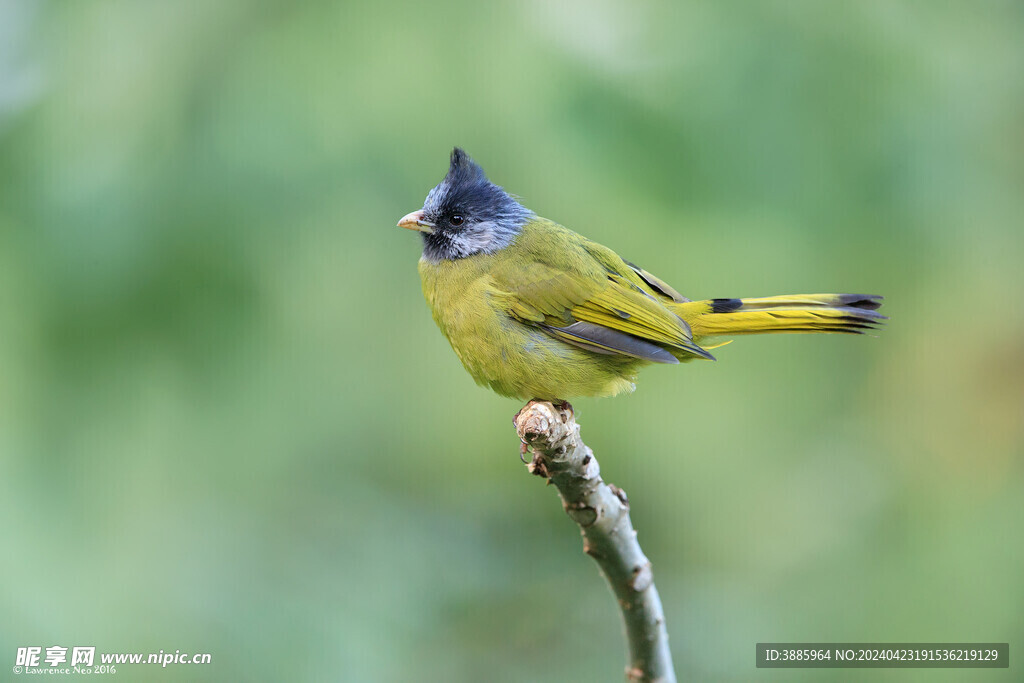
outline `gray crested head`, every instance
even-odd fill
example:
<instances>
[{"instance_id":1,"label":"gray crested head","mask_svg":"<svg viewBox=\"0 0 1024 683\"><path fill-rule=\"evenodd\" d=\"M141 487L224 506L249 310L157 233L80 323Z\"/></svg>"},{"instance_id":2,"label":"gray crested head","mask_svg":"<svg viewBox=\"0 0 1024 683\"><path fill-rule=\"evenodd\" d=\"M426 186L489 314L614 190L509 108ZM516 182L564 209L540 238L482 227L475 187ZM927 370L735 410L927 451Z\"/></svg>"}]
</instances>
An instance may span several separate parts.
<instances>
[{"instance_id":1,"label":"gray crested head","mask_svg":"<svg viewBox=\"0 0 1024 683\"><path fill-rule=\"evenodd\" d=\"M423 218L433 226L430 232L423 232L424 257L435 262L445 259L458 259L481 253L492 253L509 245L532 214L501 188L488 180L483 170L461 149L457 147L452 150L447 176L427 194L422 210Z\"/></svg>"}]
</instances>

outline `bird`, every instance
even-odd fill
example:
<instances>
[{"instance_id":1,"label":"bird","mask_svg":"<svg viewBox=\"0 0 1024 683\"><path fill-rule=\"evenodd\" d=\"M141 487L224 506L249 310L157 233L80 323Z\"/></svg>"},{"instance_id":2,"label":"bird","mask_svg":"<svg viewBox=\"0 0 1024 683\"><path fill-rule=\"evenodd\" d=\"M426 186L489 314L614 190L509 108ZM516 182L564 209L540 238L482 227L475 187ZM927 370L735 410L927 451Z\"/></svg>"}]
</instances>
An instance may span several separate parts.
<instances>
[{"instance_id":1,"label":"bird","mask_svg":"<svg viewBox=\"0 0 1024 683\"><path fill-rule=\"evenodd\" d=\"M651 364L675 364L697 360L716 360L709 350L730 342L707 343L714 338L763 333L818 332L863 334L887 319L878 312L882 296L854 294L807 294L753 298L687 299L660 278L605 247L524 207L517 198L489 180L482 168L460 147L452 150L447 175L427 195L422 208L402 217L397 226L420 232L423 248L418 267L423 293L436 323L473 379L503 396L566 403L570 398L611 396L635 390L638 369Z\"/></svg>"}]
</instances>

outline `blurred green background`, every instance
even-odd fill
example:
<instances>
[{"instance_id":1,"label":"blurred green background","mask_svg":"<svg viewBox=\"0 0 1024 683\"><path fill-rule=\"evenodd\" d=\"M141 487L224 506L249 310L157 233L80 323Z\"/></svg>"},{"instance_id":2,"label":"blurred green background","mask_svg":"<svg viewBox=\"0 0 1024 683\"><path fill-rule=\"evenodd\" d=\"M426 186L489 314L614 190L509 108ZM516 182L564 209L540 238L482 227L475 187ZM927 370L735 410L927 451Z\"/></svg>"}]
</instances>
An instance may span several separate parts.
<instances>
[{"instance_id":1,"label":"blurred green background","mask_svg":"<svg viewBox=\"0 0 1024 683\"><path fill-rule=\"evenodd\" d=\"M394 226L444 174L451 145L460 144L526 205L609 246L696 298L832 291L884 293L891 322L877 337L748 337L716 352L720 362L647 369L632 396L575 402L580 421L608 479L624 488L663 597L680 679L708 681L850 681L849 671L755 671L756 641L1008 641L1018 663L1024 646L1024 53L1024 6L1014 2L545 3L32 2L0 1L0 529L4 667L13 665L17 646L96 645L99 651L209 651L212 666L122 667L120 680L618 681L626 659L616 607L554 493L523 471L510 418L521 405L475 387L430 319L416 271L420 240ZM872 671L863 681L1019 680L1020 664L997 672Z\"/></svg>"}]
</instances>

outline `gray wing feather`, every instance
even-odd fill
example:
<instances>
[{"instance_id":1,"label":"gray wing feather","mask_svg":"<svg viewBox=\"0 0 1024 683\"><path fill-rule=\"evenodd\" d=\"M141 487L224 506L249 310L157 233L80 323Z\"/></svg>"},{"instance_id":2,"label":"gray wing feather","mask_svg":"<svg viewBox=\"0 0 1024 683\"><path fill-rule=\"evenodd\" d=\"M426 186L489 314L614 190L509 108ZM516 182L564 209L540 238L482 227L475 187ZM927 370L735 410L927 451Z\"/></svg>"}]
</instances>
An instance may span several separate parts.
<instances>
[{"instance_id":1,"label":"gray wing feather","mask_svg":"<svg viewBox=\"0 0 1024 683\"><path fill-rule=\"evenodd\" d=\"M680 361L664 348L631 335L587 322L577 322L564 327L540 326L561 340L593 352L608 354L621 354L659 363L676 364Z\"/></svg>"}]
</instances>

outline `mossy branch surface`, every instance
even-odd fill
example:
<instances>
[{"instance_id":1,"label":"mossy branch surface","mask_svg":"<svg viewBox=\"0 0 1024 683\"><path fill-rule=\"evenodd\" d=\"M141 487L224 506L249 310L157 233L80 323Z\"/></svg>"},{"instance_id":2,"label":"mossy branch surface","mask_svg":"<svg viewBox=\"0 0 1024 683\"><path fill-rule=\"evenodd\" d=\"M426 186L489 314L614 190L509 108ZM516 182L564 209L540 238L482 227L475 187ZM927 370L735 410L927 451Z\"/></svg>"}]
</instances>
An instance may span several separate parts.
<instances>
[{"instance_id":1,"label":"mossy branch surface","mask_svg":"<svg viewBox=\"0 0 1024 683\"><path fill-rule=\"evenodd\" d=\"M676 681L670 653L663 609L654 582L651 564L642 551L631 523L627 495L620 489L601 480L599 463L590 448L582 441L572 408L568 403L557 404L535 400L528 403L516 416L514 421L519 437L534 453L528 468L531 473L543 477L556 487L562 499L564 509L581 530L584 551L595 560L617 599L623 617L629 652L629 663L626 669L626 681L647 681L667 683Z\"/></svg>"}]
</instances>

